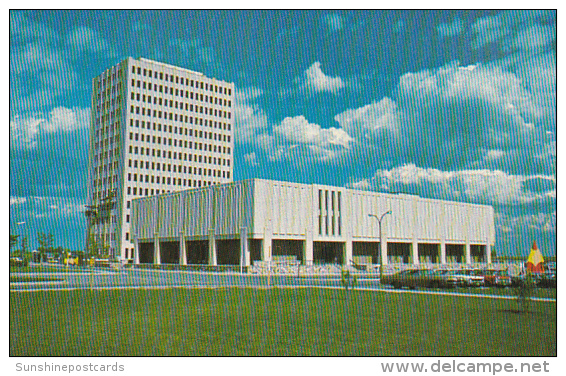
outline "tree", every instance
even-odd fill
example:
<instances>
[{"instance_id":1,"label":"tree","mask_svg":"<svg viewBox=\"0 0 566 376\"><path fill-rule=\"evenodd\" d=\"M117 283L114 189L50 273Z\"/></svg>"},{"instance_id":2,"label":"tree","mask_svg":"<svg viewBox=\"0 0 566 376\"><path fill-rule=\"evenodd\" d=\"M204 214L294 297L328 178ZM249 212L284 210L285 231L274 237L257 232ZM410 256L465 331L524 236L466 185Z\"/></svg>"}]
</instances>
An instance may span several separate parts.
<instances>
[{"instance_id":1,"label":"tree","mask_svg":"<svg viewBox=\"0 0 566 376\"><path fill-rule=\"evenodd\" d=\"M20 256L23 260L25 258L28 251L27 237L23 237L21 240L20 247Z\"/></svg>"},{"instance_id":2,"label":"tree","mask_svg":"<svg viewBox=\"0 0 566 376\"><path fill-rule=\"evenodd\" d=\"M42 261L46 252L50 252L52 251L53 241L53 236L51 233L47 234L42 232L38 232L37 236L39 245L38 250L41 256Z\"/></svg>"},{"instance_id":3,"label":"tree","mask_svg":"<svg viewBox=\"0 0 566 376\"><path fill-rule=\"evenodd\" d=\"M11 234L9 235L9 239L10 253L12 248L12 247L17 244L18 239L20 235Z\"/></svg>"},{"instance_id":4,"label":"tree","mask_svg":"<svg viewBox=\"0 0 566 376\"><path fill-rule=\"evenodd\" d=\"M104 240L99 238L98 241L92 233L92 225L101 225L105 226L109 225L112 217L111 213L115 208L116 190L112 190L104 197L100 200L93 200L92 205L86 205L85 215L87 218L87 237L86 252L89 254L100 254L100 250L104 253L108 253L110 246L104 242ZM106 234L106 229L102 232Z\"/></svg>"},{"instance_id":5,"label":"tree","mask_svg":"<svg viewBox=\"0 0 566 376\"><path fill-rule=\"evenodd\" d=\"M47 243L47 247L49 252L52 252L54 248L54 236L50 231L46 236Z\"/></svg>"},{"instance_id":6,"label":"tree","mask_svg":"<svg viewBox=\"0 0 566 376\"><path fill-rule=\"evenodd\" d=\"M531 273L527 272L524 276L524 278L518 280L518 284L515 289L515 293L517 306L517 312L528 313L532 294L533 294L536 284Z\"/></svg>"},{"instance_id":7,"label":"tree","mask_svg":"<svg viewBox=\"0 0 566 376\"><path fill-rule=\"evenodd\" d=\"M90 233L89 236L87 244L87 256L97 256L100 254L100 250L101 246L95 235L95 234Z\"/></svg>"},{"instance_id":8,"label":"tree","mask_svg":"<svg viewBox=\"0 0 566 376\"><path fill-rule=\"evenodd\" d=\"M355 275L351 276L350 271L347 269L342 269L341 274L341 282L347 292L350 287L353 289L356 287L357 283L357 278Z\"/></svg>"}]
</instances>

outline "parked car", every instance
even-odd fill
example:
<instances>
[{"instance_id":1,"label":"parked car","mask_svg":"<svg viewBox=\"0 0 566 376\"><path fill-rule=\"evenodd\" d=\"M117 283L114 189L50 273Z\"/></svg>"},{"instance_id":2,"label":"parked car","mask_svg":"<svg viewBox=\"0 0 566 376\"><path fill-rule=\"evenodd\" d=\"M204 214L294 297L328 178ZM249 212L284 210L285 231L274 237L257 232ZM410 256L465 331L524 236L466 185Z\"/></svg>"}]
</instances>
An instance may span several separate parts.
<instances>
[{"instance_id":1,"label":"parked car","mask_svg":"<svg viewBox=\"0 0 566 376\"><path fill-rule=\"evenodd\" d=\"M480 286L483 282L483 279L484 278L472 275L469 275L467 270L445 270L444 273L445 278L449 279L455 286L460 287Z\"/></svg>"},{"instance_id":2,"label":"parked car","mask_svg":"<svg viewBox=\"0 0 566 376\"><path fill-rule=\"evenodd\" d=\"M9 262L9 266L16 266L20 267L27 266L27 262L21 258L19 257L10 257Z\"/></svg>"},{"instance_id":3,"label":"parked car","mask_svg":"<svg viewBox=\"0 0 566 376\"><path fill-rule=\"evenodd\" d=\"M482 273L484 273L485 286L490 287L506 287L511 286L512 283L511 278L507 272L503 270L486 270Z\"/></svg>"},{"instance_id":4,"label":"parked car","mask_svg":"<svg viewBox=\"0 0 566 376\"><path fill-rule=\"evenodd\" d=\"M556 273L550 273L552 272L548 273L542 273L539 278L537 282L537 286L542 287L552 288L556 288L557 286Z\"/></svg>"},{"instance_id":5,"label":"parked car","mask_svg":"<svg viewBox=\"0 0 566 376\"><path fill-rule=\"evenodd\" d=\"M381 283L393 286L395 288L407 287L411 288L422 287L455 287L458 282L458 278L455 277L442 270L416 269L411 269L388 275L384 275Z\"/></svg>"},{"instance_id":6,"label":"parked car","mask_svg":"<svg viewBox=\"0 0 566 376\"><path fill-rule=\"evenodd\" d=\"M477 287L484 286L485 282L485 278L482 270L478 269L467 269L463 270L456 271L456 274L462 275L462 287Z\"/></svg>"}]
</instances>

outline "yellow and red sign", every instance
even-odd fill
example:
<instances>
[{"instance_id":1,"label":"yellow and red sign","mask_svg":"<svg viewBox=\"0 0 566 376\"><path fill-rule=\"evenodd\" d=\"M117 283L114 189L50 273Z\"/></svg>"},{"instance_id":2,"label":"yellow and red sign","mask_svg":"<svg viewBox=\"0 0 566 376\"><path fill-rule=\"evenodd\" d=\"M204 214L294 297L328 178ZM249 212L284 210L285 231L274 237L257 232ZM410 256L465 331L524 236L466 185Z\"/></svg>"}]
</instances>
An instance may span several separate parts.
<instances>
[{"instance_id":1,"label":"yellow and red sign","mask_svg":"<svg viewBox=\"0 0 566 376\"><path fill-rule=\"evenodd\" d=\"M534 240L532 248L527 260L526 266L528 272L535 273L543 273L544 269L543 265L544 261L542 254L538 248Z\"/></svg>"}]
</instances>

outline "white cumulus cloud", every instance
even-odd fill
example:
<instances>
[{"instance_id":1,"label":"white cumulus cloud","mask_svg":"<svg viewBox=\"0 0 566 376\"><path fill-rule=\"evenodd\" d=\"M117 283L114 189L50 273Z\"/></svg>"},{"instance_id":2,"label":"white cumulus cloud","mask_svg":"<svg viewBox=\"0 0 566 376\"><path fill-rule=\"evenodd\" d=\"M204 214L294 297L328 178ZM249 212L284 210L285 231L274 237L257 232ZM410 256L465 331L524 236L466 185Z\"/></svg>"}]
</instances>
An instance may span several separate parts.
<instances>
[{"instance_id":1,"label":"white cumulus cloud","mask_svg":"<svg viewBox=\"0 0 566 376\"><path fill-rule=\"evenodd\" d=\"M257 157L255 152L251 152L244 155L244 159L246 163L250 164L252 166L258 166L258 164Z\"/></svg>"},{"instance_id":2,"label":"white cumulus cloud","mask_svg":"<svg viewBox=\"0 0 566 376\"><path fill-rule=\"evenodd\" d=\"M317 124L309 122L303 115L294 117L287 117L280 123L273 126L271 134L265 133L258 137L258 141L272 160L279 160L283 158L287 158L292 159L301 156L305 153L321 161L329 161L344 154L351 146L354 141L343 129L334 127L324 128Z\"/></svg>"},{"instance_id":3,"label":"white cumulus cloud","mask_svg":"<svg viewBox=\"0 0 566 376\"><path fill-rule=\"evenodd\" d=\"M79 108L77 107L71 109L63 107L56 107L47 114L36 113L23 116L16 116L10 120L10 138L11 146L17 149L32 149L38 147L38 140L41 134L57 132L70 132L89 127L90 115L90 109Z\"/></svg>"},{"instance_id":4,"label":"white cumulus cloud","mask_svg":"<svg viewBox=\"0 0 566 376\"><path fill-rule=\"evenodd\" d=\"M71 109L63 107L56 107L49 113L49 117L46 121L42 123L42 128L47 132L53 132L64 131L68 132L77 130L83 128L87 128L89 124L90 109L74 108Z\"/></svg>"},{"instance_id":5,"label":"white cumulus cloud","mask_svg":"<svg viewBox=\"0 0 566 376\"><path fill-rule=\"evenodd\" d=\"M235 106L234 110L235 118L235 141L238 143L252 143L257 141L256 137L258 133L266 131L269 126L267 115L265 113L255 101L257 99L261 97L263 93L261 89L254 87L247 87L249 88L236 89L235 96Z\"/></svg>"},{"instance_id":6,"label":"white cumulus cloud","mask_svg":"<svg viewBox=\"0 0 566 376\"><path fill-rule=\"evenodd\" d=\"M27 201L26 197L11 196L9 202L10 206L15 205L25 204Z\"/></svg>"},{"instance_id":7,"label":"white cumulus cloud","mask_svg":"<svg viewBox=\"0 0 566 376\"><path fill-rule=\"evenodd\" d=\"M82 52L103 53L107 56L111 56L111 50L108 43L99 32L90 28L85 26L81 26L76 28L69 33L66 39L67 45L78 52Z\"/></svg>"},{"instance_id":8,"label":"white cumulus cloud","mask_svg":"<svg viewBox=\"0 0 566 376\"><path fill-rule=\"evenodd\" d=\"M323 92L331 92L335 94L345 86L344 81L339 77L332 77L325 74L321 68L321 63L317 61L310 66L304 73L302 77L298 81L301 87L308 91Z\"/></svg>"},{"instance_id":9,"label":"white cumulus cloud","mask_svg":"<svg viewBox=\"0 0 566 376\"><path fill-rule=\"evenodd\" d=\"M398 129L400 118L400 114L398 110L397 105L392 99L385 97L379 101L375 101L368 105L354 109L349 109L335 116L335 119L344 129L352 134L360 135L368 138L372 138L381 131L385 130L394 132Z\"/></svg>"},{"instance_id":10,"label":"white cumulus cloud","mask_svg":"<svg viewBox=\"0 0 566 376\"><path fill-rule=\"evenodd\" d=\"M387 170L377 170L374 176L370 181L364 180L349 184L353 187L370 187L392 191L405 191L410 190L445 199L456 199L489 204L527 204L552 200L556 197L555 177L546 175L515 175L497 170L469 170L445 171L434 168L425 168L419 167L414 164L406 164Z\"/></svg>"},{"instance_id":11,"label":"white cumulus cloud","mask_svg":"<svg viewBox=\"0 0 566 376\"><path fill-rule=\"evenodd\" d=\"M311 144L323 147L330 145L335 145L348 149L353 140L343 129L332 127L326 129L317 124L309 123L304 116L299 116L286 118L278 125L274 126L273 131L279 138L293 144Z\"/></svg>"}]
</instances>

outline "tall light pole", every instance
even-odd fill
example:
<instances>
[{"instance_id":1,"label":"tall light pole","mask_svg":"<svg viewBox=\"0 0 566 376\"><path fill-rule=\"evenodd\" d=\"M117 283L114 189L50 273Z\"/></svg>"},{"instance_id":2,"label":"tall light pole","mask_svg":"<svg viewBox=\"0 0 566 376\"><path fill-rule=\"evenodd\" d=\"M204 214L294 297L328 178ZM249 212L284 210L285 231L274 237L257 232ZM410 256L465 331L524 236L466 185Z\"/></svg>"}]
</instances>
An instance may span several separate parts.
<instances>
[{"instance_id":1,"label":"tall light pole","mask_svg":"<svg viewBox=\"0 0 566 376\"><path fill-rule=\"evenodd\" d=\"M380 249L380 282L381 284L383 273L383 250L384 244L383 246L382 229L382 221L385 216L392 213L392 212L393 211L389 210L388 211L384 213L379 217L376 215L372 214L368 214L369 217L373 217L377 219L378 220L379 228Z\"/></svg>"}]
</instances>

